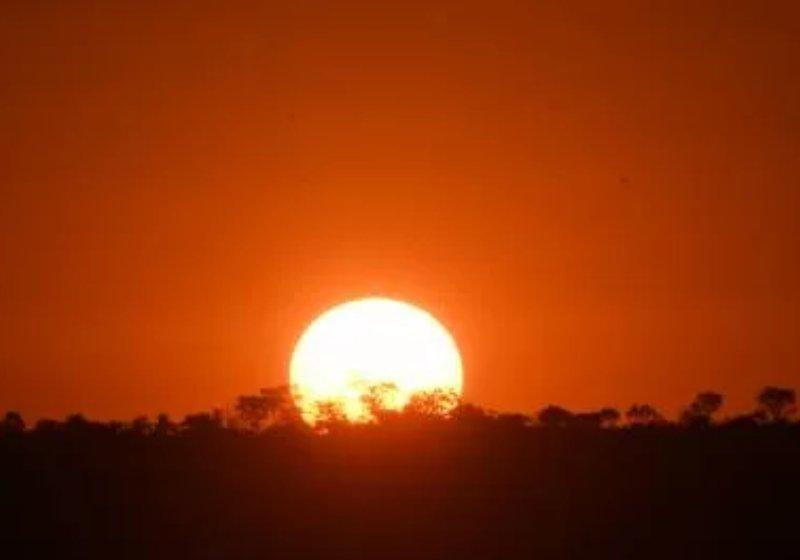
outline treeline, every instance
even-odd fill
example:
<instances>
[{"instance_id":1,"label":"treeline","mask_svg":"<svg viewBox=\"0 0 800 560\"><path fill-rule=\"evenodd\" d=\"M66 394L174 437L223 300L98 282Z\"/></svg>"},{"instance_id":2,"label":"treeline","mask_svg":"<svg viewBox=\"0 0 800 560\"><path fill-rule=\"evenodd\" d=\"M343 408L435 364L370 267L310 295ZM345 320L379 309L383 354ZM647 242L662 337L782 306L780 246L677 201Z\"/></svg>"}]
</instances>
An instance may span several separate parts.
<instances>
[{"instance_id":1,"label":"treeline","mask_svg":"<svg viewBox=\"0 0 800 560\"><path fill-rule=\"evenodd\" d=\"M407 560L411 558L482 560L495 558L620 559L794 558L800 548L796 514L800 496L800 426L795 417L795 392L789 389L766 388L757 395L752 412L725 419L722 395L710 392L699 393L675 419L668 420L653 407L639 403L619 412L609 408L580 413L549 405L535 415L494 412L455 400L445 392L415 395L400 412L385 407L391 387L377 387L364 396L370 422L349 423L336 403L321 403L316 427L304 423L285 386L238 398L230 409L190 415L178 422L165 415L122 422L95 422L77 414L60 421L43 420L27 427L18 413L5 414L0 441L0 540L7 550L25 550L24 558L152 558L221 559L305 558Z\"/></svg>"},{"instance_id":2,"label":"treeline","mask_svg":"<svg viewBox=\"0 0 800 560\"><path fill-rule=\"evenodd\" d=\"M476 428L491 428L520 430L557 429L570 430L660 428L741 428L795 424L797 399L795 389L767 386L757 394L754 409L750 412L722 419L718 417L725 401L722 394L711 391L701 392L684 408L677 419L671 421L652 405L635 403L622 412L615 408L607 407L588 412L573 412L557 405L546 406L535 415L491 411L474 404L461 402L455 394L440 390L415 394L401 410L394 410L386 404L395 401L395 387L385 384L373 386L362 398L368 416L357 422L348 421L340 403L334 401L317 403L311 413L316 421L312 427L305 423L288 386L263 389L257 395L241 395L230 410L217 409L187 415L180 421L175 421L166 414L160 414L154 419L141 415L130 421L102 422L88 419L80 414L72 414L63 420L43 419L28 427L19 412L8 411L0 422L0 435L43 434L81 434L168 437L182 435L198 435L223 433L248 435L278 431L317 434L381 427L446 425Z\"/></svg>"}]
</instances>

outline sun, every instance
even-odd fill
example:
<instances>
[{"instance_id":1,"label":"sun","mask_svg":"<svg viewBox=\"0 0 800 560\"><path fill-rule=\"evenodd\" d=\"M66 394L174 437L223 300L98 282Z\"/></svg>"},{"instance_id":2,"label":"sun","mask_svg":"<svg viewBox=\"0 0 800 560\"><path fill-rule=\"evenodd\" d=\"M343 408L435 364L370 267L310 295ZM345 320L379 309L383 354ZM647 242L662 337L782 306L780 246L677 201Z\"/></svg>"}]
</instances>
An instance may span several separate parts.
<instances>
[{"instance_id":1,"label":"sun","mask_svg":"<svg viewBox=\"0 0 800 560\"><path fill-rule=\"evenodd\" d=\"M390 387L390 397L383 397L383 408L398 410L404 407L413 394L441 389L460 396L463 384L462 361L454 339L443 325L426 311L404 302L383 298L366 298L345 303L332 308L314 320L301 336L293 352L290 367L290 380L293 396L306 422L315 424L325 406L333 404L352 422L368 422L372 417L364 398L377 389Z\"/></svg>"}]
</instances>

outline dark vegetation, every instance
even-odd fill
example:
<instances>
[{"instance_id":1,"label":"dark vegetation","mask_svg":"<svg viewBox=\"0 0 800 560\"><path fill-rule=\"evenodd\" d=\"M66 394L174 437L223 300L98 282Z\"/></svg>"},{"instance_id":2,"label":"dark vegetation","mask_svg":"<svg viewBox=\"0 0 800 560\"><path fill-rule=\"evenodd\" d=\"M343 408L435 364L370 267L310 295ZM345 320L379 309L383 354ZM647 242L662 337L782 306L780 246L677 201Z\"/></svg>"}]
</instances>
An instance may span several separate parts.
<instances>
[{"instance_id":1,"label":"dark vegetation","mask_svg":"<svg viewBox=\"0 0 800 560\"><path fill-rule=\"evenodd\" d=\"M43 551L53 558L666 558L800 558L800 426L794 421L796 393L788 388L764 388L753 413L719 421L723 397L713 392L700 393L673 423L648 404L635 404L622 413L610 408L578 414L556 406L547 407L534 418L522 414L492 413L470 404L453 404L451 394L418 394L401 413L384 409L384 386L364 397L375 421L362 425L348 424L334 402L321 407L322 420L313 431L302 423L284 387L239 398L234 415L217 412L188 415L180 424L161 414L155 421L142 417L129 422L94 422L76 414L63 421L42 420L27 429L21 416L10 411L0 423L0 539L9 558L33 558Z\"/></svg>"}]
</instances>

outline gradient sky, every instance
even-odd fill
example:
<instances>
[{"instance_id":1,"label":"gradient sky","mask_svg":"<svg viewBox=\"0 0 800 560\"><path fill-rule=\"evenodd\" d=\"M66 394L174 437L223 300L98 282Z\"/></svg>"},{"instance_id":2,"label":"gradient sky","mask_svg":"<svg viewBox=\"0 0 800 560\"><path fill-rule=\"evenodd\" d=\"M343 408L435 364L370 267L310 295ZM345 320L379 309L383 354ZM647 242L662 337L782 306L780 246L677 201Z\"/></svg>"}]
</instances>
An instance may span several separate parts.
<instances>
[{"instance_id":1,"label":"gradient sky","mask_svg":"<svg viewBox=\"0 0 800 560\"><path fill-rule=\"evenodd\" d=\"M550 402L576 409L650 401L671 416L699 390L717 389L729 396L728 412L745 409L763 384L800 385L800 11L796 2L505 2L43 2L4 2L0 22L0 409L20 409L28 418L79 411L105 419L166 411L176 415L229 402L238 394L285 382L291 348L304 327L321 311L350 298L379 293L428 308L450 328L463 352L467 398L489 407L533 411Z\"/></svg>"}]
</instances>

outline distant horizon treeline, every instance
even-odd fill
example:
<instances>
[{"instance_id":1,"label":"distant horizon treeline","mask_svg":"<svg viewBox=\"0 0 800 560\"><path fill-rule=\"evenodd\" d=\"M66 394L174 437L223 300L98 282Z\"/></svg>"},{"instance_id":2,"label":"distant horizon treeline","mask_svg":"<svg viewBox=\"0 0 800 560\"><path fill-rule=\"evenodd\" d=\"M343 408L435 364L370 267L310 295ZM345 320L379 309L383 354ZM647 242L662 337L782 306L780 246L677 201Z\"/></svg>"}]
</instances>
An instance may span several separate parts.
<instances>
[{"instance_id":1,"label":"distant horizon treeline","mask_svg":"<svg viewBox=\"0 0 800 560\"><path fill-rule=\"evenodd\" d=\"M725 397L711 390L697 394L674 420L668 420L651 405L638 403L620 411L610 408L578 413L551 404L534 415L493 411L453 400L456 396L442 391L414 395L400 412L383 406L392 387L378 386L365 394L362 409L372 416L369 423L349 423L337 403L320 403L317 426L306 425L286 386L239 397L228 413L222 410L189 414L181 422L163 414L153 419L142 416L127 422L96 422L76 413L63 420L42 420L27 428L19 413L0 414L0 541L33 557L72 558L324 559L379 558L383 560L529 558L655 559L787 558L800 547L796 510L800 499L800 433L793 389L769 386L757 394L752 412L727 419L720 414Z\"/></svg>"},{"instance_id":2,"label":"distant horizon treeline","mask_svg":"<svg viewBox=\"0 0 800 560\"><path fill-rule=\"evenodd\" d=\"M723 394L712 391L699 392L674 420L667 419L659 410L647 403L634 403L623 412L615 408L605 407L590 412L574 412L557 405L547 405L534 415L517 412L500 412L462 401L455 393L443 390L415 393L401 410L395 410L385 404L395 402L395 387L390 384L380 384L372 387L361 397L369 416L356 422L347 419L340 402L333 401L317 403L312 414L316 420L313 427L304 421L287 385L263 389L257 395L242 395L237 398L232 412L217 408L210 411L187 414L181 421L175 421L166 413L158 414L154 420L145 415L138 416L129 421L102 421L90 420L80 413L70 414L64 420L42 419L29 427L19 412L8 410L0 421L0 435L30 433L40 434L70 432L164 437L185 434L208 434L222 431L245 434L253 434L281 430L322 434L361 427L446 424L477 428L536 429L691 428L727 427L738 428L793 424L797 408L797 394L793 388L767 386L756 395L756 407L749 412L718 420L718 414L725 401Z\"/></svg>"}]
</instances>

